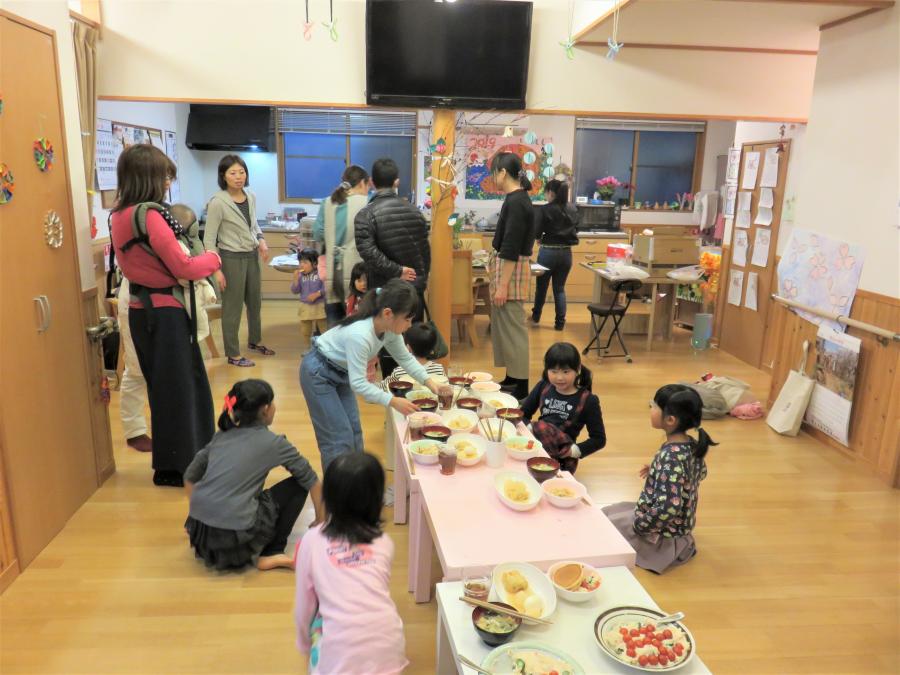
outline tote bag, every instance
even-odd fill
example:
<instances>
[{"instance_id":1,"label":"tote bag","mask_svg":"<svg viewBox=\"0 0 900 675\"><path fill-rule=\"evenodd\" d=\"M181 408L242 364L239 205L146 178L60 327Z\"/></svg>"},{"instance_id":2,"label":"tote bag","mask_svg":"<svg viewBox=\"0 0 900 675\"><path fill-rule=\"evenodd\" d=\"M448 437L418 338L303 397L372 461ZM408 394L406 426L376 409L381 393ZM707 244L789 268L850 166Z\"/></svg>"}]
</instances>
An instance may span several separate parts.
<instances>
[{"instance_id":1,"label":"tote bag","mask_svg":"<svg viewBox=\"0 0 900 675\"><path fill-rule=\"evenodd\" d=\"M805 367L809 345L808 341L803 342L803 354L797 370L791 370L780 392L767 417L767 423L772 429L781 434L795 437L799 432L803 418L811 397L814 386L814 380L805 375Z\"/></svg>"}]
</instances>

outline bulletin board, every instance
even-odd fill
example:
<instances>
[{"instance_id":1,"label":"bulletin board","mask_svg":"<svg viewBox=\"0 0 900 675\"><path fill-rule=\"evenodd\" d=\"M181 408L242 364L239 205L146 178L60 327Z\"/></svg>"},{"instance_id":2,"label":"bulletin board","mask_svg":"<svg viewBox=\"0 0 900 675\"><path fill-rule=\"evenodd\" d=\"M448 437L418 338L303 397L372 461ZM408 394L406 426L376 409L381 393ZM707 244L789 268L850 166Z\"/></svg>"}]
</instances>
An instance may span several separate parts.
<instances>
[{"instance_id":1,"label":"bulletin board","mask_svg":"<svg viewBox=\"0 0 900 675\"><path fill-rule=\"evenodd\" d=\"M553 146L550 138L536 138L534 134L508 137L492 134L467 134L465 138L466 146L466 167L465 198L475 200L501 200L505 196L496 190L490 171L490 164L494 156L501 152L512 152L522 159L523 167L532 183L532 189L529 194L533 200L544 200L544 185L553 175Z\"/></svg>"},{"instance_id":2,"label":"bulletin board","mask_svg":"<svg viewBox=\"0 0 900 675\"><path fill-rule=\"evenodd\" d=\"M761 365L772 292L777 291L776 253L790 150L790 140L744 144L742 148L734 218L729 247L723 263L719 286L719 310L722 316L719 344L721 348L757 368ZM767 151L778 160L777 171L766 170ZM783 152L777 152L779 145L783 145ZM742 202L750 207L741 210Z\"/></svg>"}]
</instances>

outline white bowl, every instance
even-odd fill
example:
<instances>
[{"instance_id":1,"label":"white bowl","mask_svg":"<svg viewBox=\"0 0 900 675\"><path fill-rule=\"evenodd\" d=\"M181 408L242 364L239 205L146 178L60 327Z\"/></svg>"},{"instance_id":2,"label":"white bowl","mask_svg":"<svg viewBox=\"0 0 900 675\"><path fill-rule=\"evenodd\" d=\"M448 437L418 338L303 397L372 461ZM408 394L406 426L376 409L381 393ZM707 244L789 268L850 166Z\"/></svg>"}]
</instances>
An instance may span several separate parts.
<instances>
[{"instance_id":1,"label":"white bowl","mask_svg":"<svg viewBox=\"0 0 900 675\"><path fill-rule=\"evenodd\" d=\"M496 410L504 408L519 408L518 401L512 396L504 392L497 391L487 392L478 391L474 394L483 401L486 405L490 406ZM493 405L496 403L501 405Z\"/></svg>"},{"instance_id":2,"label":"white bowl","mask_svg":"<svg viewBox=\"0 0 900 675\"><path fill-rule=\"evenodd\" d=\"M438 396L428 389L419 388L415 388L407 392L405 396L408 400L413 401L417 399L426 398L436 401L438 401Z\"/></svg>"},{"instance_id":3,"label":"white bowl","mask_svg":"<svg viewBox=\"0 0 900 675\"><path fill-rule=\"evenodd\" d=\"M474 381L472 382L489 382L493 380L493 376L491 373L478 371L473 371L464 374L464 378L465 377Z\"/></svg>"},{"instance_id":4,"label":"white bowl","mask_svg":"<svg viewBox=\"0 0 900 675\"><path fill-rule=\"evenodd\" d=\"M543 448L540 442L530 437L517 435L506 438L505 442L508 455L512 458L520 461L524 461L532 457L538 456ZM521 443L527 445L528 441L532 443L533 447L529 448L517 449L510 444L517 445Z\"/></svg>"},{"instance_id":5,"label":"white bowl","mask_svg":"<svg viewBox=\"0 0 900 675\"><path fill-rule=\"evenodd\" d=\"M543 572L533 565L526 563L504 563L494 567L492 575L492 588L501 602L512 605L511 594L507 593L503 580L504 572L517 571L523 575L528 582L530 590L543 601L543 611L538 618L546 619L553 615L557 607L557 596L552 584Z\"/></svg>"},{"instance_id":6,"label":"white bowl","mask_svg":"<svg viewBox=\"0 0 900 675\"><path fill-rule=\"evenodd\" d=\"M499 498L505 505L514 510L519 511L528 511L534 509L540 502L542 496L540 485L531 476L526 473L515 472L511 471L501 471L494 476L494 486ZM529 497L527 501L520 502L512 500L506 496L504 489L506 482L510 480L520 482L524 484L529 493Z\"/></svg>"},{"instance_id":7,"label":"white bowl","mask_svg":"<svg viewBox=\"0 0 900 675\"><path fill-rule=\"evenodd\" d=\"M415 421L421 420L424 422L419 426L443 425L443 419L440 414L426 411L419 411L408 414L407 421L410 425Z\"/></svg>"},{"instance_id":8,"label":"white bowl","mask_svg":"<svg viewBox=\"0 0 900 675\"><path fill-rule=\"evenodd\" d=\"M447 445L455 449L459 443L466 442L471 443L475 448L477 452L477 456L470 458L464 458L458 451L457 458L457 463L463 466L473 466L481 462L486 452L486 442L484 438L475 434L465 433L451 435L453 436L448 440Z\"/></svg>"},{"instance_id":9,"label":"white bowl","mask_svg":"<svg viewBox=\"0 0 900 675\"><path fill-rule=\"evenodd\" d=\"M455 408L450 410L442 411L441 415L442 421L440 423L449 428L453 434L472 434L478 423L478 417L476 413L470 410ZM454 426L451 422L462 424L465 421L466 427Z\"/></svg>"},{"instance_id":10,"label":"white bowl","mask_svg":"<svg viewBox=\"0 0 900 675\"><path fill-rule=\"evenodd\" d=\"M440 448L443 444L433 440L427 439L423 439L414 441L409 444L409 452L415 462L424 465L430 465L437 464L439 460L439 452ZM424 454L420 452L421 448L433 446L438 450L433 454Z\"/></svg>"},{"instance_id":11,"label":"white bowl","mask_svg":"<svg viewBox=\"0 0 900 675\"><path fill-rule=\"evenodd\" d=\"M644 624L652 623L663 616L662 612L647 608L628 606L609 609L601 614L594 623L594 636L603 653L616 662L627 666L635 670L650 672L668 672L682 668L692 661L696 652L697 644L689 630L680 622L673 622L664 626L674 632L673 627L683 635L683 642L687 644L683 657L674 664L670 663L665 666L641 666L637 663L632 663L625 653L618 653L616 646L622 642L613 637L618 634L618 629L624 625L639 622ZM612 645L604 638L608 637L612 639Z\"/></svg>"},{"instance_id":12,"label":"white bowl","mask_svg":"<svg viewBox=\"0 0 900 675\"><path fill-rule=\"evenodd\" d=\"M587 494L586 488L581 484L576 481L562 478L552 478L541 483L541 489L548 500L553 505L560 508L572 508L578 504ZM575 497L564 497L551 494L552 488L565 488L575 492Z\"/></svg>"},{"instance_id":13,"label":"white bowl","mask_svg":"<svg viewBox=\"0 0 900 675\"><path fill-rule=\"evenodd\" d=\"M496 439L500 434L500 440L504 441L509 438L518 434L518 432L515 427L511 422L497 418L488 418L483 421L484 426L488 428L492 436ZM479 424L477 428L482 435L486 434Z\"/></svg>"},{"instance_id":14,"label":"white bowl","mask_svg":"<svg viewBox=\"0 0 900 675\"><path fill-rule=\"evenodd\" d=\"M599 591L602 585L602 580L601 576L596 569L586 564L575 561L561 561L552 565L547 572L547 576L560 598L575 603L582 603L587 601L594 597ZM583 579L593 575L601 584L592 590L571 591L564 588L559 585L554 581L553 574L561 567L567 564L579 564L583 569Z\"/></svg>"},{"instance_id":15,"label":"white bowl","mask_svg":"<svg viewBox=\"0 0 900 675\"><path fill-rule=\"evenodd\" d=\"M481 396L486 393L491 392L498 392L501 390L501 386L497 383L490 381L476 381L470 386L470 390L474 392L476 395Z\"/></svg>"}]
</instances>

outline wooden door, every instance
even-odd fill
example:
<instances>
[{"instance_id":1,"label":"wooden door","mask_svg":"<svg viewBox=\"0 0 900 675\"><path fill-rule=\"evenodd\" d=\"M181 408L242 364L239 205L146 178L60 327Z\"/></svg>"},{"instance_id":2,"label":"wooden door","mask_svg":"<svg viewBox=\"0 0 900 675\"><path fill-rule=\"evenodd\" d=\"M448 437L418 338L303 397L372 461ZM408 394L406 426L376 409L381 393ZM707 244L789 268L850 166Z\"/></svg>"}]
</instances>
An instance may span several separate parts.
<instances>
[{"instance_id":1,"label":"wooden door","mask_svg":"<svg viewBox=\"0 0 900 675\"><path fill-rule=\"evenodd\" d=\"M743 144L740 174L738 180L738 196L742 192L750 192L750 227L738 228L737 203L728 251L728 260L723 262L719 285L719 309L722 315L719 344L720 348L757 368L761 367L771 300L770 295L776 287L776 252L790 149L790 141L785 139L783 152L778 154L779 160L776 186L772 188L773 200L771 225L765 226L756 224L762 190L761 186L766 150L778 148L780 142L753 143ZM764 266L752 264L757 230L767 231L769 239L768 255ZM760 159L753 190L743 190L747 153L758 152ZM740 295L740 306L728 302L730 279L734 271L743 273L743 280ZM745 265L739 265L735 260L735 243L740 232L746 233L748 242ZM757 274L756 311L747 307L748 278L751 273Z\"/></svg>"},{"instance_id":2,"label":"wooden door","mask_svg":"<svg viewBox=\"0 0 900 675\"><path fill-rule=\"evenodd\" d=\"M91 422L91 400L94 395L89 386L81 296L54 33L0 11L0 86L4 105L0 121L0 160L13 172L15 183L14 199L0 206L0 417L0 443L18 563L23 569L51 540L98 486ZM34 160L32 144L39 136L48 139L55 149L51 170L41 171ZM62 245L55 249L46 242L44 221L50 210L58 214L62 224Z\"/></svg>"}]
</instances>

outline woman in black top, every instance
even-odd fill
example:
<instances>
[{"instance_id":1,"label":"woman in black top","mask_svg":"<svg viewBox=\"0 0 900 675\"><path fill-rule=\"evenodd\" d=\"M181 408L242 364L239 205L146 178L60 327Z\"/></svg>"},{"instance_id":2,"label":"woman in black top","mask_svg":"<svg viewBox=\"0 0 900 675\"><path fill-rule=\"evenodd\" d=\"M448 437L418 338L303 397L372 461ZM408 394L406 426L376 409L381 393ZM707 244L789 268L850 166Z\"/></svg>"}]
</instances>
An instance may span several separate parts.
<instances>
[{"instance_id":1,"label":"woman in black top","mask_svg":"<svg viewBox=\"0 0 900 675\"><path fill-rule=\"evenodd\" d=\"M518 399L524 398L528 393L529 349L528 335L525 325L524 303L528 298L530 291L530 261L534 240L534 211L528 192L532 185L524 171L519 157L511 153L498 153L491 163L492 176L496 187L506 195L500 214L492 244L494 250L490 258L491 332L495 366L506 368L507 376L500 384Z\"/></svg>"},{"instance_id":2,"label":"woman in black top","mask_svg":"<svg viewBox=\"0 0 900 675\"><path fill-rule=\"evenodd\" d=\"M541 243L537 262L550 270L537 278L534 304L531 317L532 322L539 323L549 284L552 280L555 311L555 330L562 330L565 324L566 312L565 284L572 267L572 246L577 245L579 240L576 231L577 214L568 202L568 184L555 179L548 182L545 188L548 203L536 211L536 239Z\"/></svg>"}]
</instances>

